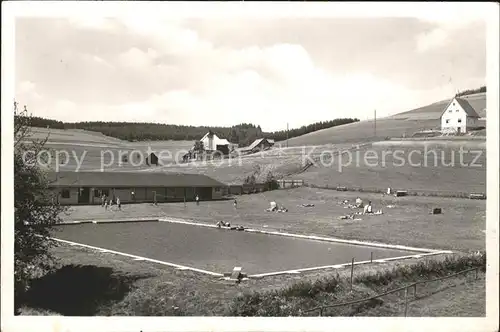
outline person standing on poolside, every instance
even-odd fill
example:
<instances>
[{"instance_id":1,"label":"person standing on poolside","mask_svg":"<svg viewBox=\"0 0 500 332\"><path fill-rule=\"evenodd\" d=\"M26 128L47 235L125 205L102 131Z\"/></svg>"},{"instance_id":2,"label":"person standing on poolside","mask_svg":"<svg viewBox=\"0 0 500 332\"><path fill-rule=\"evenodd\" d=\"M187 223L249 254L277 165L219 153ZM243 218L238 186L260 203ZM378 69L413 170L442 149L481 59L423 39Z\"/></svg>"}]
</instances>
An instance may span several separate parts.
<instances>
[{"instance_id":1,"label":"person standing on poolside","mask_svg":"<svg viewBox=\"0 0 500 332\"><path fill-rule=\"evenodd\" d=\"M196 204L199 205L199 197L200 196L196 195L195 200L196 200Z\"/></svg>"}]
</instances>

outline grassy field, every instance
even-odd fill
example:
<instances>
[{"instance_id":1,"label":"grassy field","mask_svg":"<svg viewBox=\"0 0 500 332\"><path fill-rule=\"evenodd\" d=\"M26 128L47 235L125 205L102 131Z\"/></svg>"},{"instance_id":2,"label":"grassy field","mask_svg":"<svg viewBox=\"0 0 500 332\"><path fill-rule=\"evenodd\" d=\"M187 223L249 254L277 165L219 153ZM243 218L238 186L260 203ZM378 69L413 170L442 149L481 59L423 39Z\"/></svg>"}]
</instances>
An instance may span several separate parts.
<instances>
[{"instance_id":1,"label":"grassy field","mask_svg":"<svg viewBox=\"0 0 500 332\"><path fill-rule=\"evenodd\" d=\"M190 141L155 143L150 146L149 143L140 144L135 143L121 147L73 146L52 143L47 146L54 150L54 155L59 151L67 151L70 159L66 165L59 164L59 170L91 170L96 171L101 170L101 164L104 171L170 172L193 173L205 174L225 183L230 184L234 183L241 184L247 176L254 173L258 170L258 181L264 181L269 171L278 177L293 174L302 168L305 162L305 156L311 152L310 156L317 157L324 151L332 149L338 150L352 148L352 144L327 145L315 147L278 148L251 155L245 155L235 158L204 162L200 161L195 161L188 163L179 163L184 151L190 148ZM161 164L157 166L147 166L144 161L148 147L158 152ZM134 152L134 157L138 156L137 152L141 152L143 157L142 163L135 159L128 162L120 163L120 153L126 154ZM54 156L51 166L56 167L56 161Z\"/></svg>"},{"instance_id":2,"label":"grassy field","mask_svg":"<svg viewBox=\"0 0 500 332\"><path fill-rule=\"evenodd\" d=\"M373 142L381 140L387 137L409 137L416 132L422 130L435 129L440 127L440 116L450 100L446 100L384 118L377 119L376 126L376 135L375 132L373 119L326 129L289 139L288 142L289 146L317 145L353 142ZM486 98L486 93L481 93L464 97L475 109L480 110L479 115L485 118Z\"/></svg>"},{"instance_id":3,"label":"grassy field","mask_svg":"<svg viewBox=\"0 0 500 332\"><path fill-rule=\"evenodd\" d=\"M187 141L135 142L125 142L96 133L78 130L74 131L51 130L51 141L48 147L70 153L68 165L59 164L58 170L75 170L80 163L79 171L87 170L197 173L207 175L227 184L240 184L250 175L255 174L258 182L264 181L270 171L277 178L294 178L301 179L312 185L333 187L338 185L369 190L382 190L388 187L439 194L478 192L484 192L486 179L485 141L454 140L438 142L414 141L379 141L389 137L400 137L404 133L408 135L415 131L435 127L442 110L449 101L444 101L382 119L377 120L377 137L372 137L373 122L366 121L330 128L291 139L287 143L265 152L221 161L180 163L183 154L192 146L193 142ZM158 156L163 165L150 167L135 160L120 164L119 152L130 153L135 150L142 151L144 157L148 147L157 152L164 152ZM465 163L474 161L482 167L464 167L457 162L453 166L448 165L453 155L456 159L461 146L467 150L480 150L482 154L477 161L474 153L465 154ZM414 165L425 163L425 149L436 149L439 161L426 167ZM485 93L466 97L475 108L483 109L485 105ZM304 167L309 161L323 158L324 164L308 168L304 173ZM352 161L347 166L348 155L328 157L331 153L335 154L339 151L349 150ZM405 163L401 167L393 155L397 148L402 153ZM376 160L366 163L363 159L367 151L377 154ZM47 129L34 128L40 137L47 133ZM355 148L366 143L369 147ZM412 150L418 152L410 157ZM51 166L56 166L53 158Z\"/></svg>"},{"instance_id":4,"label":"grassy field","mask_svg":"<svg viewBox=\"0 0 500 332\"><path fill-rule=\"evenodd\" d=\"M361 188L367 190L383 190L387 188L422 191L432 194L446 194L476 192L486 192L486 151L484 142L447 142L443 143L413 142L397 142L388 141L374 144L370 147L332 158L325 157L323 161L310 168L305 172L291 177L303 180L307 183L322 186L327 185L331 187L344 186L351 188ZM462 147L464 152L462 158L459 154Z\"/></svg>"},{"instance_id":5,"label":"grassy field","mask_svg":"<svg viewBox=\"0 0 500 332\"><path fill-rule=\"evenodd\" d=\"M356 210L346 208L338 202L347 199L353 202L357 197L355 193L307 188L299 188L290 190L280 190L238 197L238 209L234 208L231 201L211 201L203 202L198 206L193 203L188 203L185 208L183 203L167 203L156 206L149 204L125 205L121 211L107 211L99 206L73 206L69 214L62 217L67 220L85 220L167 216L193 220L213 224L221 220L228 221L232 224L262 229L270 229L303 234L314 234L342 238L436 249L459 250L481 250L485 248L485 235L482 231L486 229L485 220L485 201L462 199L423 197L398 197L376 194L359 194L364 201L371 200L375 210L382 209L385 214L377 216L360 216L361 220L338 220L339 216L354 213ZM290 210L286 213L274 213L265 211L272 200ZM430 210L435 207L441 207L444 212L440 215L429 215ZM301 207L304 203L314 204L314 207ZM386 207L393 204L392 208Z\"/></svg>"},{"instance_id":6,"label":"grassy field","mask_svg":"<svg viewBox=\"0 0 500 332\"><path fill-rule=\"evenodd\" d=\"M125 142L119 139L103 135L102 133L76 129L69 130L32 127L29 134L28 139L42 140L48 138L48 142L59 143L86 144L103 144L113 146L121 145Z\"/></svg>"},{"instance_id":7,"label":"grassy field","mask_svg":"<svg viewBox=\"0 0 500 332\"><path fill-rule=\"evenodd\" d=\"M277 178L300 178L310 185L336 187L337 185L368 190L384 190L389 187L397 189L416 190L445 195L453 193L485 192L486 174L486 153L484 141L427 142L423 141L385 141L362 145L348 143L342 144L300 147L278 148L250 155L246 155L235 158L204 162L177 163L167 153L163 154L162 164L157 166L147 166L144 162L137 166L137 160L120 163L120 153L130 153L135 150L146 151L148 146L138 144L134 147L114 148L71 146L51 144L52 149L70 152L68 165L59 165L59 170L75 170L80 164L79 171L88 170L158 172L195 173L207 175L227 184L241 184L250 174L255 174L257 182L265 181L269 171ZM170 142L166 142L151 146L156 151L165 148L175 158L177 152L188 147L188 142ZM317 164L304 171L304 166L313 161ZM462 162L460 158L460 148L464 150ZM55 167L55 158L53 158L51 167ZM345 154L339 156L340 151ZM177 154L179 159L182 154Z\"/></svg>"},{"instance_id":8,"label":"grassy field","mask_svg":"<svg viewBox=\"0 0 500 332\"><path fill-rule=\"evenodd\" d=\"M450 101L450 99L441 101L422 107L408 111L399 113L393 117L401 118L410 117L415 118L420 117L425 115L428 119L429 118L439 119L444 109ZM479 93L460 97L461 98L467 100L471 105L478 113L482 117L486 117L486 93Z\"/></svg>"}]
</instances>

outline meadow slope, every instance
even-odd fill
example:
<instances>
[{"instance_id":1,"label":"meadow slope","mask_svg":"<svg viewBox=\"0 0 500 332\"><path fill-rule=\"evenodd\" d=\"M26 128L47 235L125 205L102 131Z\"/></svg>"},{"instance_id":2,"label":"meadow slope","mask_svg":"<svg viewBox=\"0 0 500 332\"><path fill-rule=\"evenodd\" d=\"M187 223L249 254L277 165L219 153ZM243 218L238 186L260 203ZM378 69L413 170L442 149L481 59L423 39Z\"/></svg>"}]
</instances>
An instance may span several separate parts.
<instances>
[{"instance_id":1,"label":"meadow slope","mask_svg":"<svg viewBox=\"0 0 500 332\"><path fill-rule=\"evenodd\" d=\"M418 131L422 130L437 129L440 125L440 116L450 99L435 103L391 116L377 119L376 126L376 136L374 130L374 120L363 121L326 129L289 139L288 146L316 145L327 144L334 144L342 142L372 142L382 140L388 137L402 137L404 134L407 138ZM486 117L486 92L462 97L468 101L478 112L481 117ZM284 146L287 142L279 142Z\"/></svg>"}]
</instances>

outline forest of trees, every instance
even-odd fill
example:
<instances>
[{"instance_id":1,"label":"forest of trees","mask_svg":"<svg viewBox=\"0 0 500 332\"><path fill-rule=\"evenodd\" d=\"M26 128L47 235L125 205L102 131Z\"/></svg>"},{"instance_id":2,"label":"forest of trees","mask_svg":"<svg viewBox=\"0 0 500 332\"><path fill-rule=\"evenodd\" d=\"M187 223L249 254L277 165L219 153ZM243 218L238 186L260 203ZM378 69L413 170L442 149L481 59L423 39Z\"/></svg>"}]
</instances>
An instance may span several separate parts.
<instances>
[{"instance_id":1,"label":"forest of trees","mask_svg":"<svg viewBox=\"0 0 500 332\"><path fill-rule=\"evenodd\" d=\"M227 139L227 140L240 146L246 146L252 143L255 139L263 137L280 141L287 140L287 130L272 132L263 132L260 126L256 126L252 124L246 123L241 124L230 127L187 126L151 123L109 122L87 122L69 123L37 117L33 117L31 121L33 127L47 127L57 129L81 129L98 132L108 136L130 141L167 140L199 140L211 129L218 137ZM318 130L359 121L359 119L345 118L328 121L314 123L297 129L290 129L288 132L288 139Z\"/></svg>"},{"instance_id":2,"label":"forest of trees","mask_svg":"<svg viewBox=\"0 0 500 332\"><path fill-rule=\"evenodd\" d=\"M482 86L482 87L476 89L472 89L458 92L455 96L455 97L459 97L473 94L486 92L486 86Z\"/></svg>"}]
</instances>

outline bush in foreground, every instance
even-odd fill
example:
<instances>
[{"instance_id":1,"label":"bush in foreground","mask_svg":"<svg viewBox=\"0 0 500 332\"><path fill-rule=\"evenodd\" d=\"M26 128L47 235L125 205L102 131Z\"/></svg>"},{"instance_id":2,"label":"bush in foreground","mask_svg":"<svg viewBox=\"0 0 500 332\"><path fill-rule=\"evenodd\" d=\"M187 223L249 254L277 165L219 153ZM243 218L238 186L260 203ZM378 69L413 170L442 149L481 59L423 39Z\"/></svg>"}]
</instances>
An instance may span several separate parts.
<instances>
[{"instance_id":1,"label":"bush in foreground","mask_svg":"<svg viewBox=\"0 0 500 332\"><path fill-rule=\"evenodd\" d=\"M14 103L14 111L18 119L15 124L14 133L14 251L14 289L17 307L29 286L30 280L43 274L50 270L53 262L53 258L48 249L56 243L49 239L51 227L60 221L60 214L66 209L54 202L49 190L49 182L44 171L37 162L46 141L33 141L29 146L24 142L28 140L31 117L25 109L18 114L17 103Z\"/></svg>"}]
</instances>

